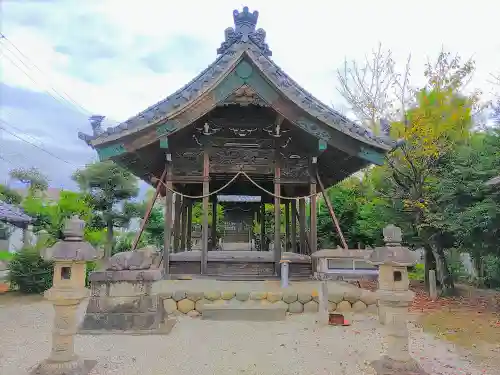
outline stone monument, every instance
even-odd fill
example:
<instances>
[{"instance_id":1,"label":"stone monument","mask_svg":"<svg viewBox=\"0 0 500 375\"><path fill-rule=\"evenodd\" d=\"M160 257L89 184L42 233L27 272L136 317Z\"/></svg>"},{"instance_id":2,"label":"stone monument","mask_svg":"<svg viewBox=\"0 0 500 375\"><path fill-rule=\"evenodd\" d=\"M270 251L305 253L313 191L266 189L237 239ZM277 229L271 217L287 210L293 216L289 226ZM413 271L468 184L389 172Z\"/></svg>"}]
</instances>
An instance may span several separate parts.
<instances>
[{"instance_id":1,"label":"stone monument","mask_svg":"<svg viewBox=\"0 0 500 375\"><path fill-rule=\"evenodd\" d=\"M118 253L109 259L105 270L93 272L89 277L91 284L91 295L79 333L84 334L115 333L152 334L168 334L176 322L172 319L166 319L162 305L159 299L159 295L153 291L153 284L162 279L163 274L157 262L160 252L153 247L149 246L137 250Z\"/></svg>"},{"instance_id":2,"label":"stone monument","mask_svg":"<svg viewBox=\"0 0 500 375\"><path fill-rule=\"evenodd\" d=\"M374 265L379 266L379 288L377 292L379 307L379 320L385 327L387 331L387 354L372 364L378 375L410 374L415 375L426 374L423 370L411 356L409 350L409 334L407 326L408 316L408 308L414 297L414 293L409 288L408 267L416 264L416 259L408 248L401 246L402 236L401 228L389 224L383 231L386 247L376 247L368 260Z\"/></svg>"},{"instance_id":3,"label":"stone monument","mask_svg":"<svg viewBox=\"0 0 500 375\"><path fill-rule=\"evenodd\" d=\"M86 262L97 260L98 252L88 243L83 241L83 235L85 223L76 216L66 221L63 233L64 239L56 243L47 253L51 255L46 258L54 261L53 286L45 292L45 297L53 304L55 311L54 326L52 336L52 349L48 358L37 366L32 372L33 375L87 375L95 365L97 361L80 359L74 352L74 337L77 331L77 308L81 301L89 296L89 290L85 287L86 271Z\"/></svg>"}]
</instances>

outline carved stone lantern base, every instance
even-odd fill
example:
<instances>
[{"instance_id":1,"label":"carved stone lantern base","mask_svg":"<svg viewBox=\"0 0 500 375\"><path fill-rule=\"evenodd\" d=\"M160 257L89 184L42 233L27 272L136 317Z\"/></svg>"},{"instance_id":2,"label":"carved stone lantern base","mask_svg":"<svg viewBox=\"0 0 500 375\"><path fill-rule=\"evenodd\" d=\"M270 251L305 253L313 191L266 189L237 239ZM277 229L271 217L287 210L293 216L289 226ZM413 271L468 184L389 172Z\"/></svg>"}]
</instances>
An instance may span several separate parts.
<instances>
[{"instance_id":1,"label":"carved stone lantern base","mask_svg":"<svg viewBox=\"0 0 500 375\"><path fill-rule=\"evenodd\" d=\"M370 363L375 370L377 375L428 375L420 365L413 359L406 361L399 361L392 359L387 356L384 356L379 359Z\"/></svg>"},{"instance_id":2,"label":"carved stone lantern base","mask_svg":"<svg viewBox=\"0 0 500 375\"><path fill-rule=\"evenodd\" d=\"M46 360L41 363L34 369L30 373L30 375L88 375L98 362L94 360L84 360L80 358L76 357L73 361L57 362L49 360Z\"/></svg>"}]
</instances>

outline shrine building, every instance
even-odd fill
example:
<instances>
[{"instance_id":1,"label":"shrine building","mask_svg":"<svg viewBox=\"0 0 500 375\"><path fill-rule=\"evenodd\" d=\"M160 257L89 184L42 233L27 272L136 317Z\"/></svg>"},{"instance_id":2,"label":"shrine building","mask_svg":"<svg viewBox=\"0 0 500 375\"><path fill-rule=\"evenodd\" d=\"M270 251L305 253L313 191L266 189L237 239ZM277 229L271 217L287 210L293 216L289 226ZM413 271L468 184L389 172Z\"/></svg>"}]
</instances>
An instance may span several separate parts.
<instances>
[{"instance_id":1,"label":"shrine building","mask_svg":"<svg viewBox=\"0 0 500 375\"><path fill-rule=\"evenodd\" d=\"M110 159L158 189L160 195L165 197L165 239L162 264L166 278L191 275L261 278L279 275L279 263L283 258L290 261L290 277L309 277L312 273L310 255L318 249L317 236L316 197L322 185L327 188L371 164L382 164L386 153L397 145L392 139L377 136L321 102L304 89L273 62L264 29L256 28L259 14L244 7L242 11L233 11L234 26L226 29L214 62L191 81L170 96L113 128L101 129L102 116L91 116L93 135L79 133L79 137L96 150L101 161ZM202 224L197 228L192 225L192 204L197 201L202 202ZM222 228L211 224L208 217L216 218L221 206L224 217ZM265 212L265 204L274 204L274 211L268 216ZM272 221L283 225L266 224L266 216L275 217Z\"/></svg>"}]
</instances>

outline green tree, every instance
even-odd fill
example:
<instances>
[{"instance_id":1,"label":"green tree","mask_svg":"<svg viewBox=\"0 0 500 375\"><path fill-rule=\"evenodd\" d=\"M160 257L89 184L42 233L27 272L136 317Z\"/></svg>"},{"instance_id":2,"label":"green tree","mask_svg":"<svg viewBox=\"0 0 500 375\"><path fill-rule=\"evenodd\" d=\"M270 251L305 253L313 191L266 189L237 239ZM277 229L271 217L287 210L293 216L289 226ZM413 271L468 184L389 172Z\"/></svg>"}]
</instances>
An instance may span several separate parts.
<instances>
[{"instance_id":1,"label":"green tree","mask_svg":"<svg viewBox=\"0 0 500 375\"><path fill-rule=\"evenodd\" d=\"M57 202L49 201L42 197L32 196L26 197L22 203L23 208L27 214L34 218L33 224L35 231L46 230L54 242L55 241L62 238L62 230L64 225L64 221L72 216L77 215L83 220L87 221L91 218L92 212L92 207L89 203L88 198L84 195L80 193L69 191L61 191Z\"/></svg>"},{"instance_id":2,"label":"green tree","mask_svg":"<svg viewBox=\"0 0 500 375\"><path fill-rule=\"evenodd\" d=\"M22 200L22 196L14 190L5 185L1 184L0 185L0 200L10 204L16 205L20 204Z\"/></svg>"},{"instance_id":3,"label":"green tree","mask_svg":"<svg viewBox=\"0 0 500 375\"><path fill-rule=\"evenodd\" d=\"M73 178L78 184L83 192L89 195L89 199L97 214L106 225L107 235L107 244L105 253L105 257L109 258L111 254L114 240L114 230L115 226L126 226L131 216L118 207L119 204L138 195L138 180L133 174L111 161L105 161L87 165L84 169L78 170L73 174Z\"/></svg>"},{"instance_id":4,"label":"green tree","mask_svg":"<svg viewBox=\"0 0 500 375\"><path fill-rule=\"evenodd\" d=\"M438 177L430 182L433 199L428 213L429 223L441 236L446 235L453 241L453 245L463 251L470 253L477 266L481 264L487 256L499 257L500 219L500 192L498 188L485 185L485 181L497 175L500 168L500 132L497 128L484 133L475 133L469 142L458 147L439 164ZM495 276L500 283L500 274ZM476 268L481 272L481 267Z\"/></svg>"},{"instance_id":5,"label":"green tree","mask_svg":"<svg viewBox=\"0 0 500 375\"><path fill-rule=\"evenodd\" d=\"M41 173L37 168L33 167L28 169L20 168L14 169L9 172L11 178L15 179L26 185L27 185L29 193L33 195L37 192L41 192L47 190L49 181L47 176Z\"/></svg>"}]
</instances>

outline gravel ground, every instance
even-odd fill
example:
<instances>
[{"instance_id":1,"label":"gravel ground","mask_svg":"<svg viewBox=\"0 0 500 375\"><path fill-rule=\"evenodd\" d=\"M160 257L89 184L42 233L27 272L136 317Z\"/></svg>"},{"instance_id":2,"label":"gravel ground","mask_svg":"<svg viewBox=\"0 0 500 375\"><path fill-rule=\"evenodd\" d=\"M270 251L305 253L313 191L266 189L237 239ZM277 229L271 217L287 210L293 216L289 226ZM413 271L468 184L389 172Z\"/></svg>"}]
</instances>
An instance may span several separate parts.
<instances>
[{"instance_id":1,"label":"gravel ground","mask_svg":"<svg viewBox=\"0 0 500 375\"><path fill-rule=\"evenodd\" d=\"M302 314L288 317L284 322L230 322L206 321L182 317L169 336L131 336L119 335L79 336L75 344L77 353L85 358L99 360L91 375L193 375L229 375L242 374L246 375L341 374L357 375L374 374L368 363L378 358L383 351L382 337L383 331L373 316L352 317L352 327L320 327L314 323L315 315ZM0 375L18 375L25 374L40 361L46 358L50 349L50 332L53 316L52 306L46 302L0 305ZM472 366L471 360L460 356L452 346L423 333L418 328L411 328L411 352L429 374L458 375L498 375ZM81 313L86 308L82 304Z\"/></svg>"}]
</instances>

